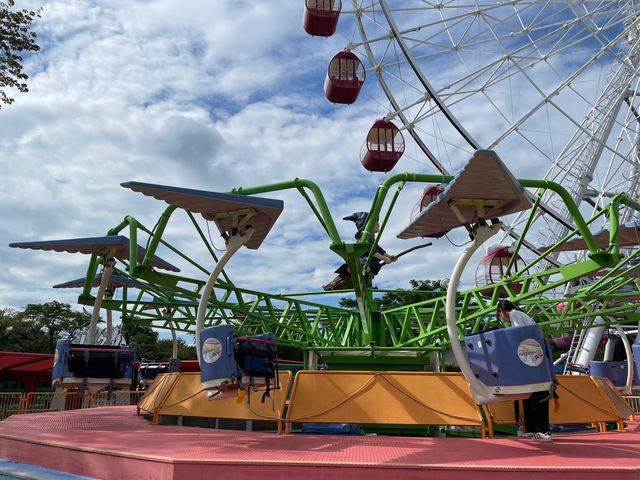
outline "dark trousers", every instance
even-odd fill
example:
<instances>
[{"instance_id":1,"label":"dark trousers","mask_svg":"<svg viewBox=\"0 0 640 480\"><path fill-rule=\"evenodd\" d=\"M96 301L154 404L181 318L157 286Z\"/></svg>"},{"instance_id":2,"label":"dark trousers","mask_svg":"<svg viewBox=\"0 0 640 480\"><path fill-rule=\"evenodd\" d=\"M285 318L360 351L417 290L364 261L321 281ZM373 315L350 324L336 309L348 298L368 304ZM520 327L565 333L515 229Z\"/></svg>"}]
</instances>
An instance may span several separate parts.
<instances>
[{"instance_id":1,"label":"dark trousers","mask_svg":"<svg viewBox=\"0 0 640 480\"><path fill-rule=\"evenodd\" d=\"M549 403L548 399L549 393L548 391L533 392L530 397L523 401L523 405L524 427L526 432L533 433L538 432L545 433L549 431Z\"/></svg>"}]
</instances>

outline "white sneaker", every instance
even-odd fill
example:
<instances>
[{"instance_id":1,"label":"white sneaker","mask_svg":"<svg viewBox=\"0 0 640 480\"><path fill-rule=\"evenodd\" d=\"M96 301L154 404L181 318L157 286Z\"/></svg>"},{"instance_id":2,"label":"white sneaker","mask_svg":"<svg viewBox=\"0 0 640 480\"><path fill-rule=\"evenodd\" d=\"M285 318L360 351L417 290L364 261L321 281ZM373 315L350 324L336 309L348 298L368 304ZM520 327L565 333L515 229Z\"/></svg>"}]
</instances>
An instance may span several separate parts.
<instances>
[{"instance_id":1,"label":"white sneaker","mask_svg":"<svg viewBox=\"0 0 640 480\"><path fill-rule=\"evenodd\" d=\"M517 431L517 436L520 438L525 438L525 439L534 437L534 433L530 432L523 432L520 430Z\"/></svg>"},{"instance_id":2,"label":"white sneaker","mask_svg":"<svg viewBox=\"0 0 640 480\"><path fill-rule=\"evenodd\" d=\"M545 433L537 432L533 434L531 438L538 441L547 442L552 442L553 440L551 436L551 435Z\"/></svg>"}]
</instances>

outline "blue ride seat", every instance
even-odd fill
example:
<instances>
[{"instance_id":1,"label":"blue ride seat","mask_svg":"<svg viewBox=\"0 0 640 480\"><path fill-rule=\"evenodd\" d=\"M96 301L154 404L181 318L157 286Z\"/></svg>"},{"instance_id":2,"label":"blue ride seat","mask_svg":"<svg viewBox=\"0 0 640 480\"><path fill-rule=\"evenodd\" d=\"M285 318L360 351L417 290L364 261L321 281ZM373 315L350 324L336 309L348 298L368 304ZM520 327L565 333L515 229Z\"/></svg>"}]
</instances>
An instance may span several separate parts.
<instances>
[{"instance_id":1,"label":"blue ride seat","mask_svg":"<svg viewBox=\"0 0 640 480\"><path fill-rule=\"evenodd\" d=\"M138 367L138 376L137 374L138 383L145 386L150 385L155 381L156 377L160 374L178 372L180 371L181 362L180 359L174 358L169 359L169 361L158 361L146 359L143 358Z\"/></svg>"},{"instance_id":2,"label":"blue ride seat","mask_svg":"<svg viewBox=\"0 0 640 480\"><path fill-rule=\"evenodd\" d=\"M272 388L278 388L277 367L277 349L275 341L270 333L249 337L234 336L234 327L230 325L219 325L203 329L200 335L200 363L202 388L210 390L209 399L225 398L229 392L234 393L239 388L246 388L249 392L265 386L267 395Z\"/></svg>"},{"instance_id":3,"label":"blue ride seat","mask_svg":"<svg viewBox=\"0 0 640 480\"><path fill-rule=\"evenodd\" d=\"M266 333L261 335L248 337L236 337L234 356L243 374L243 377L263 377L271 379L275 378L276 374L276 364L274 361L277 357L277 349L272 333Z\"/></svg>"},{"instance_id":4,"label":"blue ride seat","mask_svg":"<svg viewBox=\"0 0 640 480\"><path fill-rule=\"evenodd\" d=\"M606 378L610 380L614 386L618 387L626 385L627 375L627 361L589 361L589 373L593 376Z\"/></svg>"},{"instance_id":5,"label":"blue ride seat","mask_svg":"<svg viewBox=\"0 0 640 480\"><path fill-rule=\"evenodd\" d=\"M589 374L593 376L608 378L615 387L622 387L626 386L626 382L628 369L627 360L622 361L589 361ZM631 345L634 363L633 387L640 387L640 373L638 369L640 366L640 343Z\"/></svg>"},{"instance_id":6,"label":"blue ride seat","mask_svg":"<svg viewBox=\"0 0 640 480\"><path fill-rule=\"evenodd\" d=\"M69 340L59 340L57 344L52 373L52 386L63 385L67 387L86 388L93 390L104 388L128 388L132 385L136 354L136 348L135 344L124 346L90 345L74 344Z\"/></svg>"},{"instance_id":7,"label":"blue ride seat","mask_svg":"<svg viewBox=\"0 0 640 480\"><path fill-rule=\"evenodd\" d=\"M549 346L542 335L542 331L538 325L523 326L498 329L467 336L465 337L466 352L472 372L482 382L491 388L494 394L519 394L547 390L555 377Z\"/></svg>"}]
</instances>

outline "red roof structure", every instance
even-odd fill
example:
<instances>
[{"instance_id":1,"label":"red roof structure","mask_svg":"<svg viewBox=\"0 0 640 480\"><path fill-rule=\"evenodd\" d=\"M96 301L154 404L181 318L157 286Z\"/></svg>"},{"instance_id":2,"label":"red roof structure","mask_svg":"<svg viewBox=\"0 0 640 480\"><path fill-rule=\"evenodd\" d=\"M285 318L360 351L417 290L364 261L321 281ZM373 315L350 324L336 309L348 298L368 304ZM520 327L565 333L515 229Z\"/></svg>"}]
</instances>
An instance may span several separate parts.
<instances>
[{"instance_id":1,"label":"red roof structure","mask_svg":"<svg viewBox=\"0 0 640 480\"><path fill-rule=\"evenodd\" d=\"M20 381L24 382L24 388L25 392L36 391L39 382L51 382L52 369L54 360L54 354L29 353L15 352L0 352L0 381Z\"/></svg>"}]
</instances>

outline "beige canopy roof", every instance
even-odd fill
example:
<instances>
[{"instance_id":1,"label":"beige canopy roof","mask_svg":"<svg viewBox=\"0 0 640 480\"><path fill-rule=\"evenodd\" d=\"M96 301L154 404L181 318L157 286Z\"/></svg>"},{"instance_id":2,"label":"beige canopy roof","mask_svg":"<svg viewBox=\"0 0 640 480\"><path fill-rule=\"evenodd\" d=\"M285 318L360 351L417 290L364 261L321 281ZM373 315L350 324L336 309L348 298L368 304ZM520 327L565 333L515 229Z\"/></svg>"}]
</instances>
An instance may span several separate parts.
<instances>
[{"instance_id":1,"label":"beige canopy roof","mask_svg":"<svg viewBox=\"0 0 640 480\"><path fill-rule=\"evenodd\" d=\"M418 237L438 237L455 228L473 223L479 218L491 219L528 209L532 204L527 194L493 150L477 150L470 160L435 200L431 203L399 234L398 238L406 239Z\"/></svg>"}]
</instances>

